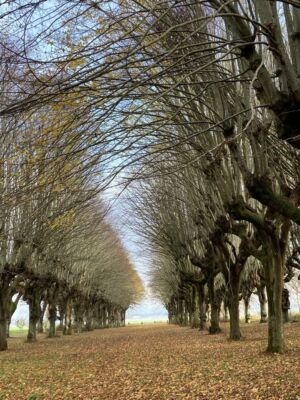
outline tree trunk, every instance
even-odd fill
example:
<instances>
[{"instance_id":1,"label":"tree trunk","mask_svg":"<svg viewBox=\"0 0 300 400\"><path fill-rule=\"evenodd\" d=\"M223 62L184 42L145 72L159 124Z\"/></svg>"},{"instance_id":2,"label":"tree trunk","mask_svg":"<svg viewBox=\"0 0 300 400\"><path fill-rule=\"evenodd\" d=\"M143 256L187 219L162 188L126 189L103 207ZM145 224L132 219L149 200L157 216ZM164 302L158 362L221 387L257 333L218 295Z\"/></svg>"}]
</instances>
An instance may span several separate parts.
<instances>
[{"instance_id":1,"label":"tree trunk","mask_svg":"<svg viewBox=\"0 0 300 400\"><path fill-rule=\"evenodd\" d=\"M258 289L258 295L260 306L260 323L265 323L268 321L267 314L267 300L265 290L265 286L262 286L262 287Z\"/></svg>"},{"instance_id":2,"label":"tree trunk","mask_svg":"<svg viewBox=\"0 0 300 400\"><path fill-rule=\"evenodd\" d=\"M9 292L8 285L2 285L0 289L0 351L4 351L8 349L7 340L7 324L9 316Z\"/></svg>"},{"instance_id":3,"label":"tree trunk","mask_svg":"<svg viewBox=\"0 0 300 400\"><path fill-rule=\"evenodd\" d=\"M92 331L94 328L94 316L93 309L90 305L89 302L86 302L84 310L85 320L85 324L84 329L87 331ZM117 324L117 312L115 308L113 306L111 311L113 318L113 326L116 326Z\"/></svg>"},{"instance_id":4,"label":"tree trunk","mask_svg":"<svg viewBox=\"0 0 300 400\"><path fill-rule=\"evenodd\" d=\"M282 294L282 306L283 318L283 322L285 323L289 322L289 313L290 305L289 294L289 290L285 288L284 287Z\"/></svg>"},{"instance_id":5,"label":"tree trunk","mask_svg":"<svg viewBox=\"0 0 300 400\"><path fill-rule=\"evenodd\" d=\"M183 303L183 326L188 326L188 309L186 300L184 298Z\"/></svg>"},{"instance_id":6,"label":"tree trunk","mask_svg":"<svg viewBox=\"0 0 300 400\"><path fill-rule=\"evenodd\" d=\"M81 333L83 329L83 313L84 311L81 302L78 302L74 304L74 320L76 328L77 333Z\"/></svg>"},{"instance_id":7,"label":"tree trunk","mask_svg":"<svg viewBox=\"0 0 300 400\"><path fill-rule=\"evenodd\" d=\"M274 353L282 353L284 348L282 316L281 303L281 299L279 295L280 302L277 297L281 291L279 290L280 284L274 280L273 284L267 285L268 305L268 311L269 315L268 320L268 344L267 351ZM277 281L280 279L275 279Z\"/></svg>"},{"instance_id":8,"label":"tree trunk","mask_svg":"<svg viewBox=\"0 0 300 400\"><path fill-rule=\"evenodd\" d=\"M174 297L174 306L173 311L174 309L173 319L173 323L179 325L179 300L177 296L175 299Z\"/></svg>"},{"instance_id":9,"label":"tree trunk","mask_svg":"<svg viewBox=\"0 0 300 400\"><path fill-rule=\"evenodd\" d=\"M72 304L71 299L67 299L66 302L66 307L64 329L63 334L66 335L71 335L72 333Z\"/></svg>"},{"instance_id":10,"label":"tree trunk","mask_svg":"<svg viewBox=\"0 0 300 400\"><path fill-rule=\"evenodd\" d=\"M283 259L280 250L274 246L270 247L267 256L265 266L265 273L267 290L268 304L268 344L267 351L274 353L282 353L284 349L283 329L282 308L283 273Z\"/></svg>"},{"instance_id":11,"label":"tree trunk","mask_svg":"<svg viewBox=\"0 0 300 400\"><path fill-rule=\"evenodd\" d=\"M48 306L49 320L49 325L48 338L54 338L56 335L56 327L55 323L56 323L57 314L56 305L51 302Z\"/></svg>"},{"instance_id":12,"label":"tree trunk","mask_svg":"<svg viewBox=\"0 0 300 400\"><path fill-rule=\"evenodd\" d=\"M249 305L250 307L250 297L248 296L247 295L244 299L245 318L245 323L248 324L250 323L250 318L251 320Z\"/></svg>"},{"instance_id":13,"label":"tree trunk","mask_svg":"<svg viewBox=\"0 0 300 400\"><path fill-rule=\"evenodd\" d=\"M108 328L114 327L113 326L114 322L114 318L112 308L110 305L107 308L107 312Z\"/></svg>"},{"instance_id":14,"label":"tree trunk","mask_svg":"<svg viewBox=\"0 0 300 400\"><path fill-rule=\"evenodd\" d=\"M48 337L53 339L56 335L56 329L57 309L58 298L59 292L59 287L58 285L55 281L47 290L47 298L48 308L49 326Z\"/></svg>"},{"instance_id":15,"label":"tree trunk","mask_svg":"<svg viewBox=\"0 0 300 400\"><path fill-rule=\"evenodd\" d=\"M116 308L114 312L116 325L114 326L119 327L120 327L120 323L121 319L120 314L120 310ZM94 318L92 318L92 329L94 329Z\"/></svg>"},{"instance_id":16,"label":"tree trunk","mask_svg":"<svg viewBox=\"0 0 300 400\"><path fill-rule=\"evenodd\" d=\"M239 313L239 293L240 279L239 274L235 274L234 271L231 271L230 278L230 288L228 293L229 295L229 303L230 325L230 340L240 340L241 336L240 328Z\"/></svg>"},{"instance_id":17,"label":"tree trunk","mask_svg":"<svg viewBox=\"0 0 300 400\"><path fill-rule=\"evenodd\" d=\"M94 308L94 327L95 329L99 329L101 327L100 318L100 306L98 303Z\"/></svg>"},{"instance_id":18,"label":"tree trunk","mask_svg":"<svg viewBox=\"0 0 300 400\"><path fill-rule=\"evenodd\" d=\"M39 319L41 313L41 309L40 305L41 297L40 292L38 291L33 290L27 300L29 307L29 325L27 339L28 342L35 342L37 339L37 323Z\"/></svg>"},{"instance_id":19,"label":"tree trunk","mask_svg":"<svg viewBox=\"0 0 300 400\"><path fill-rule=\"evenodd\" d=\"M64 300L65 299L61 298L58 303L59 319L59 325L56 329L62 332L64 331L64 324L66 309L66 304L64 304Z\"/></svg>"},{"instance_id":20,"label":"tree trunk","mask_svg":"<svg viewBox=\"0 0 300 400\"><path fill-rule=\"evenodd\" d=\"M173 316L172 312L171 307L170 305L167 306L168 318L168 323L171 324L172 324Z\"/></svg>"},{"instance_id":21,"label":"tree trunk","mask_svg":"<svg viewBox=\"0 0 300 400\"><path fill-rule=\"evenodd\" d=\"M183 301L180 297L178 300L178 324L182 326L183 324Z\"/></svg>"},{"instance_id":22,"label":"tree trunk","mask_svg":"<svg viewBox=\"0 0 300 400\"><path fill-rule=\"evenodd\" d=\"M47 302L44 301L42 306L41 309L41 313L39 318L38 325L37 329L38 333L44 333L44 324L43 324L45 312L47 307Z\"/></svg>"},{"instance_id":23,"label":"tree trunk","mask_svg":"<svg viewBox=\"0 0 300 400\"><path fill-rule=\"evenodd\" d=\"M107 318L107 311L106 307L103 307L101 311L101 326L102 328L106 328L108 327Z\"/></svg>"},{"instance_id":24,"label":"tree trunk","mask_svg":"<svg viewBox=\"0 0 300 400\"><path fill-rule=\"evenodd\" d=\"M92 318L89 314L91 313L88 313L88 315L86 317L85 330L88 331L92 331L93 329L93 323ZM114 324L116 324L117 323L115 319L115 316L114 318Z\"/></svg>"},{"instance_id":25,"label":"tree trunk","mask_svg":"<svg viewBox=\"0 0 300 400\"><path fill-rule=\"evenodd\" d=\"M126 309L122 309L121 314L121 326L124 327L126 326Z\"/></svg>"},{"instance_id":26,"label":"tree trunk","mask_svg":"<svg viewBox=\"0 0 300 400\"><path fill-rule=\"evenodd\" d=\"M191 328L198 328L200 327L199 302L198 297L198 293L197 289L194 284L191 288L191 306L190 304L191 310L191 317L190 324Z\"/></svg>"},{"instance_id":27,"label":"tree trunk","mask_svg":"<svg viewBox=\"0 0 300 400\"><path fill-rule=\"evenodd\" d=\"M204 284L199 284L198 289L198 293L199 313L200 321L199 330L201 330L201 331L206 329L206 324L207 318L206 313L207 309L206 305L204 288Z\"/></svg>"},{"instance_id":28,"label":"tree trunk","mask_svg":"<svg viewBox=\"0 0 300 400\"><path fill-rule=\"evenodd\" d=\"M209 297L210 301L211 311L211 317L209 331L210 334L216 334L221 332L219 316L219 303L215 293L214 284L214 277L212 277L208 282Z\"/></svg>"}]
</instances>

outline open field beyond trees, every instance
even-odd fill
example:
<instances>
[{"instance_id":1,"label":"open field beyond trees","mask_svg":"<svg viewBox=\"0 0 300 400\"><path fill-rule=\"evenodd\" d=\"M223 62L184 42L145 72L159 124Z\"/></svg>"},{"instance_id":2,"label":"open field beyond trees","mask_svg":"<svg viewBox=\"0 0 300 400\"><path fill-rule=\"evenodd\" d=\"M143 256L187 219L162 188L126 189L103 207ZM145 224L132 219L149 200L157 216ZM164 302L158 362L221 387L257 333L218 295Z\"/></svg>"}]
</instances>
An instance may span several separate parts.
<instances>
[{"instance_id":1,"label":"open field beyond trees","mask_svg":"<svg viewBox=\"0 0 300 400\"><path fill-rule=\"evenodd\" d=\"M222 325L224 333L217 335L209 335L200 331L163 324L99 330L88 333L61 338L46 339L41 335L38 342L34 344L24 343L24 338L10 338L10 350L0 355L0 398L11 400L39 399L132 400L226 399L259 400L296 400L300 398L300 331L299 323L285 325L287 351L282 355L274 355L265 353L268 326L256 323L247 326L243 325L242 330L245 339L239 342L229 342L226 336L228 325Z\"/></svg>"}]
</instances>

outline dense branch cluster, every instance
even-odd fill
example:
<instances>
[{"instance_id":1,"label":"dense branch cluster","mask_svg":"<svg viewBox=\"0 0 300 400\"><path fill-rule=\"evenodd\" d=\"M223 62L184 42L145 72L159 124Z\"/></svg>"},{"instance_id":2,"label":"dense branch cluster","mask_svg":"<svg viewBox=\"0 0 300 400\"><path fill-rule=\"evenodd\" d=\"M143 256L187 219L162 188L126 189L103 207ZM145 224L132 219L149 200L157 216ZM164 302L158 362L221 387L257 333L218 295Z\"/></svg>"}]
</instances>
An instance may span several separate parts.
<instances>
[{"instance_id":1,"label":"dense branch cluster","mask_svg":"<svg viewBox=\"0 0 300 400\"><path fill-rule=\"evenodd\" d=\"M206 311L209 302L211 318L210 333L218 332L220 304L224 303L230 314L230 338L239 340L239 300L243 298L247 310L251 294L256 293L260 299L262 320L266 320L266 293L268 302L268 351L282 352L284 347L282 315L289 307L284 281L289 281L299 268L300 182L299 170L300 40L300 5L298 0L164 0L58 1L6 2L0 23L20 39L12 43L4 36L2 50L5 55L1 79L8 93L2 98L0 114L4 120L12 118L36 125L37 117L44 110L44 121L50 132L59 132L59 141L47 133L46 137L53 152L64 142L64 159L81 160L72 169L84 164L84 170L103 168L101 178L94 176L92 180L100 191L118 175L125 179L126 186L134 180L132 192L137 228L146 239L153 254L153 287L168 309L171 319L181 323L188 320L191 324L204 326ZM53 154L52 160L59 159L58 154Z\"/></svg>"}]
</instances>

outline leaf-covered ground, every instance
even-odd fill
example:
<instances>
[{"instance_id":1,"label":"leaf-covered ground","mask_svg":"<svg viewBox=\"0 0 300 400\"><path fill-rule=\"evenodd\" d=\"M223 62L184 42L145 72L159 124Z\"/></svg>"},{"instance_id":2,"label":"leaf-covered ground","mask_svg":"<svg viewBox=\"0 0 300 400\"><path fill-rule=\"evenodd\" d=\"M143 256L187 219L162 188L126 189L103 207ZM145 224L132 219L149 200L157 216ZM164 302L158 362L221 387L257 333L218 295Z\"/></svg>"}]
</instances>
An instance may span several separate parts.
<instances>
[{"instance_id":1,"label":"leaf-covered ground","mask_svg":"<svg viewBox=\"0 0 300 400\"><path fill-rule=\"evenodd\" d=\"M269 355L263 352L266 345L266 327L253 322L250 326L242 326L245 339L238 343L229 342L226 338L227 326L221 335L213 336L194 330L165 325L151 325L102 330L62 338L46 339L41 336L36 344L24 344L24 338L10 339L10 351L0 354L0 399L21 400L33 399L138 400L160 400L199 399L260 400L274 399L295 400L300 398L300 323L289 324L285 327L287 350L284 355Z\"/></svg>"}]
</instances>

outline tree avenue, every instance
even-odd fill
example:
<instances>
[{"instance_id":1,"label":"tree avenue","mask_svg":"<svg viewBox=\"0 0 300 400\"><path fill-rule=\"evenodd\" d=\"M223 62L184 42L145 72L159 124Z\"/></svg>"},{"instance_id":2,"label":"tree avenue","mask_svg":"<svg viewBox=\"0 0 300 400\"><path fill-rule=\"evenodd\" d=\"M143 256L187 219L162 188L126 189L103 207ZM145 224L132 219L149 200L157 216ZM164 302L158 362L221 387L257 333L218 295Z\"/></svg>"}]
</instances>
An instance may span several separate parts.
<instances>
[{"instance_id":1,"label":"tree avenue","mask_svg":"<svg viewBox=\"0 0 300 400\"><path fill-rule=\"evenodd\" d=\"M164 0L58 1L4 2L0 25L15 37L14 42L4 35L0 42L3 56L0 111L2 136L1 192L3 208L1 212L1 289L0 310L1 348L6 349L6 336L13 295L19 292L28 303L30 310L29 340L35 340L37 324L47 303L50 321L49 336L54 335L57 311L67 333L71 330L73 318L78 328L107 324L107 320L123 322L125 310L139 297L141 285L114 231L103 219L104 207L97 196L114 182L122 180L130 195L131 225L145 240L151 254L152 289L168 310L170 322L206 329L208 309L210 314L209 333L220 333L220 310L230 322L230 340L241 339L239 306L242 299L245 307L245 321L249 323L249 305L252 294L259 296L261 323L268 322L268 352L284 352L283 320L288 320L289 298L285 284L299 274L300 177L299 173L300 35L300 3L296 0Z\"/></svg>"}]
</instances>

